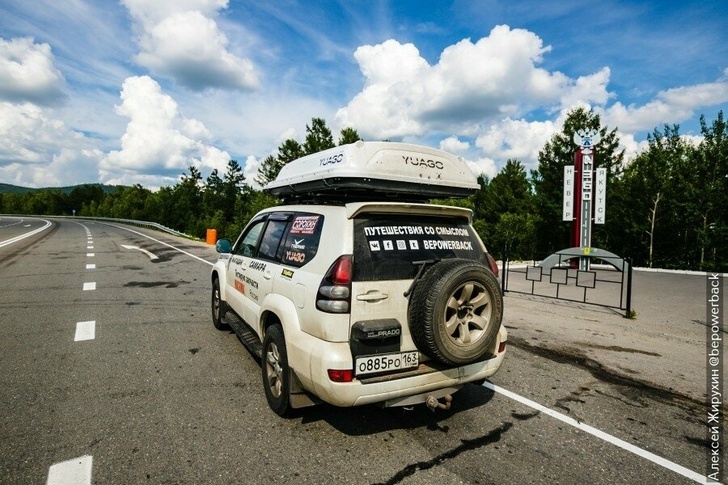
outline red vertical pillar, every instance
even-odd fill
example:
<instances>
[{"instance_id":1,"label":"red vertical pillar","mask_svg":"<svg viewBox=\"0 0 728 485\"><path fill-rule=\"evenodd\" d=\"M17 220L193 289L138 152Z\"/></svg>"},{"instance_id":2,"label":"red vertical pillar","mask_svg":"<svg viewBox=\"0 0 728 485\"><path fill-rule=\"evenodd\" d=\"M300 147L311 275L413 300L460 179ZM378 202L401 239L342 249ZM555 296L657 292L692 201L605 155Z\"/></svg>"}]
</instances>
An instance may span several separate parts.
<instances>
[{"instance_id":1,"label":"red vertical pillar","mask_svg":"<svg viewBox=\"0 0 728 485\"><path fill-rule=\"evenodd\" d=\"M581 247L581 233L582 211L582 162L583 156L581 152L581 147L579 147L574 154L574 187L573 198L574 216L571 237L571 247Z\"/></svg>"}]
</instances>

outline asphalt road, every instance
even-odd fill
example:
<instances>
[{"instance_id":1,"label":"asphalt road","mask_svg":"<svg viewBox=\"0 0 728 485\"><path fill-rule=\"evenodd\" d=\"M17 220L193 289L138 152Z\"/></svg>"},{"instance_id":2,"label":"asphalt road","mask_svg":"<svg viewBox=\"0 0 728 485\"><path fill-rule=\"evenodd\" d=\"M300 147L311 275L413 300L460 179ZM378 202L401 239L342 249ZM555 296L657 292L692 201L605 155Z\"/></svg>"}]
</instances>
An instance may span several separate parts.
<instances>
[{"instance_id":1,"label":"asphalt road","mask_svg":"<svg viewBox=\"0 0 728 485\"><path fill-rule=\"evenodd\" d=\"M262 389L260 366L232 333L216 331L211 324L209 271L216 255L210 246L142 229L92 221L57 219L39 233L21 237L47 225L43 220L0 217L0 484L74 483L69 475L92 477L92 483L327 483L486 484L519 483L696 483L706 473L708 450L704 397L704 344L705 332L704 279L672 281L673 275L642 274L636 282L636 320L627 320L610 310L508 293L505 316L510 333L509 351L502 369L484 386L469 385L455 395L452 410L432 413L424 407L383 409L373 406L343 409L325 405L299 411L292 419L281 419L268 409ZM679 284L680 299L664 297ZM674 358L673 348L691 355Z\"/></svg>"}]
</instances>

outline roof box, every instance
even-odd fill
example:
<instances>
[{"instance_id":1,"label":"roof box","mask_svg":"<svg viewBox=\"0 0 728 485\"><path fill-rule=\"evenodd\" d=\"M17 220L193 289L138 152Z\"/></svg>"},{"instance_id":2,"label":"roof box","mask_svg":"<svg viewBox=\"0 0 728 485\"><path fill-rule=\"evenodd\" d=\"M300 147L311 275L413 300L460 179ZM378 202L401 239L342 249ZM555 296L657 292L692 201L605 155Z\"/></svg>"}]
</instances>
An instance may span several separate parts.
<instances>
[{"instance_id":1,"label":"roof box","mask_svg":"<svg viewBox=\"0 0 728 485\"><path fill-rule=\"evenodd\" d=\"M354 200L373 200L392 199L412 201L424 201L435 198L460 198L472 195L480 188L476 177L462 158L437 149L405 143L358 141L352 144L339 146L294 160L284 166L276 179L265 186L264 191L288 201L297 201L329 199Z\"/></svg>"}]
</instances>

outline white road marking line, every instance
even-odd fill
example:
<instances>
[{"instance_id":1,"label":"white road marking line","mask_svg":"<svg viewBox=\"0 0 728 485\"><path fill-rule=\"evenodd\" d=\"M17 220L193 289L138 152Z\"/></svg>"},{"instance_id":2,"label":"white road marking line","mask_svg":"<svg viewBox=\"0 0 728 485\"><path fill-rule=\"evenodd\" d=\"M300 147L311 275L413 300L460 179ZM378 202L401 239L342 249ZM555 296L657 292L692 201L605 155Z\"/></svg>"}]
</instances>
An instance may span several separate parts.
<instances>
[{"instance_id":1,"label":"white road marking line","mask_svg":"<svg viewBox=\"0 0 728 485\"><path fill-rule=\"evenodd\" d=\"M3 247L31 236L43 231L52 225L51 221L43 220L46 224L44 226L29 232L15 237L4 241L0 241L0 247Z\"/></svg>"},{"instance_id":2,"label":"white road marking line","mask_svg":"<svg viewBox=\"0 0 728 485\"><path fill-rule=\"evenodd\" d=\"M93 456L86 455L81 457L55 464L50 467L47 480L45 485L91 485L92 469Z\"/></svg>"},{"instance_id":3,"label":"white road marking line","mask_svg":"<svg viewBox=\"0 0 728 485\"><path fill-rule=\"evenodd\" d=\"M149 251L136 246L126 245L121 245L122 247L126 249L137 250L142 252L146 254L150 259L151 260L155 260L159 258L156 255Z\"/></svg>"},{"instance_id":4,"label":"white road marking line","mask_svg":"<svg viewBox=\"0 0 728 485\"><path fill-rule=\"evenodd\" d=\"M88 251L89 250L94 249L94 246L92 245L88 245L90 246L87 246Z\"/></svg>"},{"instance_id":5,"label":"white road marking line","mask_svg":"<svg viewBox=\"0 0 728 485\"><path fill-rule=\"evenodd\" d=\"M96 255L93 253L87 253L87 257L93 257Z\"/></svg>"},{"instance_id":6,"label":"white road marking line","mask_svg":"<svg viewBox=\"0 0 728 485\"><path fill-rule=\"evenodd\" d=\"M519 395L486 381L482 386L500 394L572 426L605 441L657 464L696 482L703 484L707 482L707 477L659 456L593 427L578 421L575 419L553 410L524 397Z\"/></svg>"},{"instance_id":7,"label":"white road marking line","mask_svg":"<svg viewBox=\"0 0 728 485\"><path fill-rule=\"evenodd\" d=\"M74 338L74 341L78 341L95 340L95 327L96 321L83 321L81 322L77 322L76 326L76 330Z\"/></svg>"},{"instance_id":8,"label":"white road marking line","mask_svg":"<svg viewBox=\"0 0 728 485\"><path fill-rule=\"evenodd\" d=\"M96 290L96 282L84 282L83 287L83 291L89 291Z\"/></svg>"},{"instance_id":9,"label":"white road marking line","mask_svg":"<svg viewBox=\"0 0 728 485\"><path fill-rule=\"evenodd\" d=\"M149 236L143 233L121 226L113 224L108 224L108 225L131 232L151 240L180 252L200 261L211 266L215 265L214 264L200 257L178 248L172 245L156 239Z\"/></svg>"},{"instance_id":10,"label":"white road marking line","mask_svg":"<svg viewBox=\"0 0 728 485\"><path fill-rule=\"evenodd\" d=\"M92 263L90 264L86 264L86 269L95 269L96 267L96 265Z\"/></svg>"}]
</instances>

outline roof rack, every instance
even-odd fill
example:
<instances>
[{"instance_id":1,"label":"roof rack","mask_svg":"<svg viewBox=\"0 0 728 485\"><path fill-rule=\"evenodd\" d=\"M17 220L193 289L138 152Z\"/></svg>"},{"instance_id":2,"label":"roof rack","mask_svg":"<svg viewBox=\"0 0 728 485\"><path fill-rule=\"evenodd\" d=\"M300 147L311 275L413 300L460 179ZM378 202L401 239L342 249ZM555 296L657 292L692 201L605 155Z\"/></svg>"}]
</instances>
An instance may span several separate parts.
<instances>
[{"instance_id":1,"label":"roof rack","mask_svg":"<svg viewBox=\"0 0 728 485\"><path fill-rule=\"evenodd\" d=\"M276 179L265 186L264 191L282 199L287 203L325 203L383 200L409 202L423 202L436 198L463 198L474 194L480 187L475 176L462 158L434 148L404 143L358 141L352 144L339 146L294 160L284 166Z\"/></svg>"}]
</instances>

